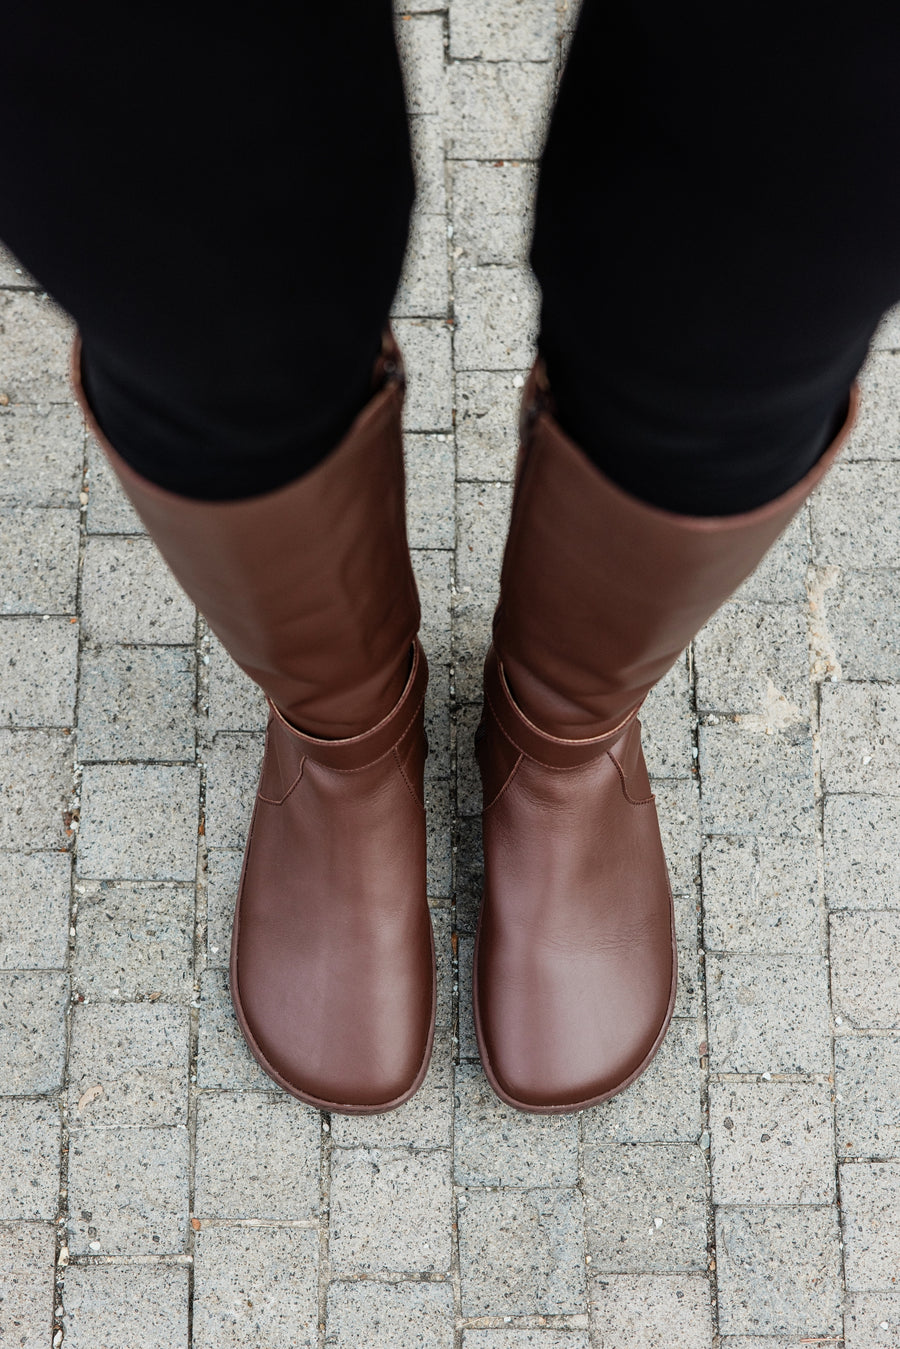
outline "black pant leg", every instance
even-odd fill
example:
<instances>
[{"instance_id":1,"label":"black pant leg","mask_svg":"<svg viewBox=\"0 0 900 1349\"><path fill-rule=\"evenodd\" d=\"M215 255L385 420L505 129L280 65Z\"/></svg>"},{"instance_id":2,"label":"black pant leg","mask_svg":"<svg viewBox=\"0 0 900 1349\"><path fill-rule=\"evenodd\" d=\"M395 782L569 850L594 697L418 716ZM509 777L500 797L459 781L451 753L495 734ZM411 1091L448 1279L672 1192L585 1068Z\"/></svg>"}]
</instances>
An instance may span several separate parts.
<instances>
[{"instance_id":1,"label":"black pant leg","mask_svg":"<svg viewBox=\"0 0 900 1349\"><path fill-rule=\"evenodd\" d=\"M879 317L900 293L900 11L869 0L849 11L839 4L671 5L659 0L585 0L545 147L538 193L532 261L542 289L541 343L562 424L612 478L645 500L682 512L708 514L738 512L773 498L800 478L828 443Z\"/></svg>"},{"instance_id":2,"label":"black pant leg","mask_svg":"<svg viewBox=\"0 0 900 1349\"><path fill-rule=\"evenodd\" d=\"M4 75L0 85L0 125L4 130L3 172L0 176L0 235L78 323L84 340L86 382L102 428L127 462L156 483L192 497L241 497L273 488L309 469L334 446L367 396L371 369L401 269L413 193L406 115L389 0L347 0L303 8L286 23L265 9L228 22L205 11L87 5L64 8L34 0L4 15Z\"/></svg>"}]
</instances>

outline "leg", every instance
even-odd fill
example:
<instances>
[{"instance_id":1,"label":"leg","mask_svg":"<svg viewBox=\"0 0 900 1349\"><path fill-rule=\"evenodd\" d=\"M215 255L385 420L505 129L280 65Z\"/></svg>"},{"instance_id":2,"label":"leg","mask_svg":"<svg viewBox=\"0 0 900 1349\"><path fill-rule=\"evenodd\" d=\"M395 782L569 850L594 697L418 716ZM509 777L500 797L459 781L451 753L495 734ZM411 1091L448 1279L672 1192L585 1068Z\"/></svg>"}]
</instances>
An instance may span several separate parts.
<instances>
[{"instance_id":1,"label":"leg","mask_svg":"<svg viewBox=\"0 0 900 1349\"><path fill-rule=\"evenodd\" d=\"M173 570L232 655L264 688L271 702L266 751L238 899L232 956L232 992L243 1031L262 1066L287 1091L326 1108L365 1112L397 1106L416 1089L427 1067L434 1017L434 962L425 887L423 696L428 670L417 640L418 604L406 541L401 440L402 364L384 329L404 250L411 195L409 149L390 5L330 7L306 19L304 43L292 51L275 29L226 37L182 16L177 31L78 11L67 21L19 11L13 20L22 82L4 87L2 113L20 130L0 212L0 233L79 321L84 345L75 362L76 389L121 482Z\"/></svg>"},{"instance_id":2,"label":"leg","mask_svg":"<svg viewBox=\"0 0 900 1349\"><path fill-rule=\"evenodd\" d=\"M503 1097L523 1109L572 1110L598 1102L629 1084L656 1053L672 1011L675 973L672 913L659 834L635 718L642 699L706 619L750 572L833 461L855 402L851 384L878 316L900 290L897 189L848 159L871 118L893 144L895 120L878 123L877 71L886 39L874 19L853 56L855 78L836 81L843 49L833 31L818 35L814 60L800 61L802 34L781 33L777 56L766 61L765 34L745 34L716 12L694 20L662 11L646 28L630 11L623 17L587 0L550 134L541 182L533 258L543 287L542 356L525 395L523 446L491 653L486 664L485 707L478 750L485 791L485 892L476 959L476 1017L484 1066ZM867 183L872 214L854 227L862 183ZM583 163L600 163L596 177L584 180ZM825 115L825 143L814 133Z\"/></svg>"}]
</instances>

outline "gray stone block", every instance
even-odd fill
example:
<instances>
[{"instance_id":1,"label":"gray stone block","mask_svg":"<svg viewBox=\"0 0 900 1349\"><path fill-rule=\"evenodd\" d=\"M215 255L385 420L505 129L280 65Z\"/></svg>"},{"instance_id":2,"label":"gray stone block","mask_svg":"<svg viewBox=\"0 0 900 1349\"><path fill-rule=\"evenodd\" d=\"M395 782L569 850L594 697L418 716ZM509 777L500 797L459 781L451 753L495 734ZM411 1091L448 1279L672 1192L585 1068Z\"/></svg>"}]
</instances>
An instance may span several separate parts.
<instances>
[{"instance_id":1,"label":"gray stone block","mask_svg":"<svg viewBox=\"0 0 900 1349\"><path fill-rule=\"evenodd\" d=\"M658 781L653 784L662 840L667 860L672 888L676 894L692 895L699 875L699 857L701 845L700 826L700 797L696 780L681 780Z\"/></svg>"},{"instance_id":2,"label":"gray stone block","mask_svg":"<svg viewBox=\"0 0 900 1349\"><path fill-rule=\"evenodd\" d=\"M840 1336L842 1325L841 1259L837 1210L833 1207L783 1207L771 1208L719 1209L716 1215L719 1328L723 1334L739 1334Z\"/></svg>"},{"instance_id":3,"label":"gray stone block","mask_svg":"<svg viewBox=\"0 0 900 1349\"><path fill-rule=\"evenodd\" d=\"M716 711L728 714L740 714L775 730L794 725L807 726L809 719L809 682L806 619L800 606L744 602L724 604L695 638L695 659L697 674L697 704L700 711Z\"/></svg>"},{"instance_id":4,"label":"gray stone block","mask_svg":"<svg viewBox=\"0 0 900 1349\"><path fill-rule=\"evenodd\" d=\"M54 971L0 973L0 1095L34 1095L55 1093L60 1089L65 1057L65 1016L68 999L68 980L65 973Z\"/></svg>"},{"instance_id":5,"label":"gray stone block","mask_svg":"<svg viewBox=\"0 0 900 1349\"><path fill-rule=\"evenodd\" d=\"M850 568L897 568L900 564L900 527L895 506L900 490L900 463L837 463L813 496L811 506L813 560L818 565L830 564Z\"/></svg>"},{"instance_id":6,"label":"gray stone block","mask_svg":"<svg viewBox=\"0 0 900 1349\"><path fill-rule=\"evenodd\" d=\"M445 1148L450 1147L453 1123L452 1059L448 1031L437 1033L430 1066L423 1085L412 1099L400 1108L380 1115L356 1116L333 1114L331 1118L331 1133L335 1147L363 1147L375 1149L413 1148L417 1150Z\"/></svg>"},{"instance_id":7,"label":"gray stone block","mask_svg":"<svg viewBox=\"0 0 900 1349\"><path fill-rule=\"evenodd\" d=\"M149 539L138 537L112 537L90 536L86 542L82 586L82 612L84 641L91 643L142 643L191 645L195 635L195 610Z\"/></svg>"},{"instance_id":8,"label":"gray stone block","mask_svg":"<svg viewBox=\"0 0 900 1349\"><path fill-rule=\"evenodd\" d=\"M573 1189L533 1189L524 1191L470 1190L459 1204L459 1252L463 1317L536 1316L583 1314L587 1309L583 1239L584 1212L581 1193Z\"/></svg>"},{"instance_id":9,"label":"gray stone block","mask_svg":"<svg viewBox=\"0 0 900 1349\"><path fill-rule=\"evenodd\" d=\"M318 1344L318 1232L294 1228L228 1228L217 1226L200 1230L195 1237L192 1343L195 1349L259 1349L263 1346L289 1345L294 1349L314 1349Z\"/></svg>"},{"instance_id":10,"label":"gray stone block","mask_svg":"<svg viewBox=\"0 0 900 1349\"><path fill-rule=\"evenodd\" d=\"M233 661L214 634L209 633L208 674L209 726L214 731L241 731L264 732L267 718L267 707L264 693Z\"/></svg>"},{"instance_id":11,"label":"gray stone block","mask_svg":"<svg viewBox=\"0 0 900 1349\"><path fill-rule=\"evenodd\" d=\"M431 663L430 678L425 697L424 722L428 746L428 754L425 766L425 779L427 784L448 780L451 775L450 730L450 668Z\"/></svg>"},{"instance_id":12,"label":"gray stone block","mask_svg":"<svg viewBox=\"0 0 900 1349\"><path fill-rule=\"evenodd\" d=\"M583 1161L588 1247L595 1273L686 1273L707 1268L706 1213L706 1168L700 1148L675 1144L586 1146Z\"/></svg>"},{"instance_id":13,"label":"gray stone block","mask_svg":"<svg viewBox=\"0 0 900 1349\"><path fill-rule=\"evenodd\" d=\"M41 1222L0 1225L0 1285L3 1289L3 1296L0 1300L0 1342L15 1349L46 1349L50 1328L53 1324L55 1236L53 1224Z\"/></svg>"},{"instance_id":14,"label":"gray stone block","mask_svg":"<svg viewBox=\"0 0 900 1349\"><path fill-rule=\"evenodd\" d=\"M70 1133L68 1182L69 1200L68 1240L73 1255L164 1255L184 1252L188 1229L189 1138L186 1127L73 1128Z\"/></svg>"},{"instance_id":15,"label":"gray stone block","mask_svg":"<svg viewBox=\"0 0 900 1349\"><path fill-rule=\"evenodd\" d=\"M452 436L441 434L412 434L405 437L407 493L407 527L410 548L440 548L453 549L456 531L453 504L454 456Z\"/></svg>"},{"instance_id":16,"label":"gray stone block","mask_svg":"<svg viewBox=\"0 0 900 1349\"><path fill-rule=\"evenodd\" d=\"M207 779L205 833L208 846L212 848L243 848L254 806L264 745L264 735L218 733L207 755Z\"/></svg>"},{"instance_id":17,"label":"gray stone block","mask_svg":"<svg viewBox=\"0 0 900 1349\"><path fill-rule=\"evenodd\" d=\"M815 956L709 955L706 960L711 1071L716 1072L761 1073L817 1073L830 1071L829 1015L827 969L824 960Z\"/></svg>"},{"instance_id":18,"label":"gray stone block","mask_svg":"<svg viewBox=\"0 0 900 1349\"><path fill-rule=\"evenodd\" d=\"M446 128L448 157L452 159L486 159L537 160L541 151L553 85L554 73L552 64L453 62L446 69L448 112Z\"/></svg>"},{"instance_id":19,"label":"gray stone block","mask_svg":"<svg viewBox=\"0 0 900 1349\"><path fill-rule=\"evenodd\" d=\"M0 969L63 969L67 957L71 874L71 856L67 853L49 852L28 854L0 853Z\"/></svg>"},{"instance_id":20,"label":"gray stone block","mask_svg":"<svg viewBox=\"0 0 900 1349\"><path fill-rule=\"evenodd\" d=\"M77 507L82 478L85 435L83 418L76 407L43 403L0 407L0 504L19 507Z\"/></svg>"},{"instance_id":21,"label":"gray stone block","mask_svg":"<svg viewBox=\"0 0 900 1349\"><path fill-rule=\"evenodd\" d=\"M845 1163L840 1166L840 1188L843 1222L845 1274L848 1292L894 1292L900 1263L900 1161L886 1162Z\"/></svg>"},{"instance_id":22,"label":"gray stone block","mask_svg":"<svg viewBox=\"0 0 900 1349\"><path fill-rule=\"evenodd\" d=\"M442 15L431 13L413 17L402 17L395 27L399 52L404 75L407 109L410 114L442 114L445 106L444 75L444 26Z\"/></svg>"},{"instance_id":23,"label":"gray stone block","mask_svg":"<svg viewBox=\"0 0 900 1349\"><path fill-rule=\"evenodd\" d=\"M125 494L106 456L93 436L87 435L87 486L88 498L86 524L88 534L112 534L139 535L144 533L144 526Z\"/></svg>"},{"instance_id":24,"label":"gray stone block","mask_svg":"<svg viewBox=\"0 0 900 1349\"><path fill-rule=\"evenodd\" d=\"M699 1054L700 1035L697 1022L692 1019L674 1019L656 1057L640 1078L626 1090L583 1116L583 1134L586 1147L605 1143L672 1142L696 1143L701 1133L701 1116Z\"/></svg>"},{"instance_id":25,"label":"gray stone block","mask_svg":"<svg viewBox=\"0 0 900 1349\"><path fill-rule=\"evenodd\" d=\"M674 1013L676 1017L695 1017L699 1011L699 958L697 934L699 907L698 895L694 892L677 894L674 897L675 928L678 956L677 987Z\"/></svg>"},{"instance_id":26,"label":"gray stone block","mask_svg":"<svg viewBox=\"0 0 900 1349\"><path fill-rule=\"evenodd\" d=\"M392 305L392 314L399 317L447 317L449 294L447 221L444 215L426 215L417 210L413 216L401 278Z\"/></svg>"},{"instance_id":27,"label":"gray stone block","mask_svg":"<svg viewBox=\"0 0 900 1349\"><path fill-rule=\"evenodd\" d=\"M445 170L444 165L443 130L441 119L433 114L417 114L409 117L416 188L416 202L418 210L426 214L443 214L446 208ZM423 0L424 5L430 5L432 0Z\"/></svg>"},{"instance_id":28,"label":"gray stone block","mask_svg":"<svg viewBox=\"0 0 900 1349\"><path fill-rule=\"evenodd\" d=\"M651 690L641 710L640 717L644 753L651 779L686 778L691 776L693 767L691 730L693 721L692 698L687 661L682 657L660 682Z\"/></svg>"},{"instance_id":29,"label":"gray stone block","mask_svg":"<svg viewBox=\"0 0 900 1349\"><path fill-rule=\"evenodd\" d=\"M207 925L207 957L209 965L226 968L229 962L233 918L243 857L243 851L235 849L210 849L208 856Z\"/></svg>"},{"instance_id":30,"label":"gray stone block","mask_svg":"<svg viewBox=\"0 0 900 1349\"><path fill-rule=\"evenodd\" d=\"M55 1102L4 1097L0 1099L0 1218L4 1221L17 1220L56 1219L59 1202L60 1139L61 1128L59 1110Z\"/></svg>"},{"instance_id":31,"label":"gray stone block","mask_svg":"<svg viewBox=\"0 0 900 1349\"><path fill-rule=\"evenodd\" d=\"M755 570L736 592L734 598L739 603L762 601L779 603L806 602L806 573L809 560L809 507L804 505L780 538L765 555Z\"/></svg>"},{"instance_id":32,"label":"gray stone block","mask_svg":"<svg viewBox=\"0 0 900 1349\"><path fill-rule=\"evenodd\" d=\"M189 1268L183 1265L129 1266L104 1265L70 1266L65 1271L62 1324L66 1349L161 1349L186 1349L189 1342L188 1322L189 1308Z\"/></svg>"},{"instance_id":33,"label":"gray stone block","mask_svg":"<svg viewBox=\"0 0 900 1349\"><path fill-rule=\"evenodd\" d=\"M79 539L79 516L77 510L24 507L2 507L0 511L0 572L5 580L0 597L0 614L75 614Z\"/></svg>"},{"instance_id":34,"label":"gray stone block","mask_svg":"<svg viewBox=\"0 0 900 1349\"><path fill-rule=\"evenodd\" d=\"M859 793L896 794L900 777L900 688L874 684L824 684L821 699L821 740L822 772L826 791L830 793L852 792Z\"/></svg>"},{"instance_id":35,"label":"gray stone block","mask_svg":"<svg viewBox=\"0 0 900 1349\"><path fill-rule=\"evenodd\" d=\"M452 588L452 556L448 551L418 549L411 552L422 609L422 626L419 636L433 670L450 664L452 657L451 646L450 611Z\"/></svg>"},{"instance_id":36,"label":"gray stone block","mask_svg":"<svg viewBox=\"0 0 900 1349\"><path fill-rule=\"evenodd\" d=\"M450 180L453 199L452 215L453 225L452 249L457 269L486 266L527 266L532 227L533 203L537 173L534 164L491 162L469 163L457 162L450 165Z\"/></svg>"},{"instance_id":37,"label":"gray stone block","mask_svg":"<svg viewBox=\"0 0 900 1349\"><path fill-rule=\"evenodd\" d=\"M834 1136L830 1087L810 1084L714 1082L709 1086L712 1183L714 1201L720 1205L791 1204L831 1204L834 1200Z\"/></svg>"},{"instance_id":38,"label":"gray stone block","mask_svg":"<svg viewBox=\"0 0 900 1349\"><path fill-rule=\"evenodd\" d=\"M199 1088L248 1089L271 1089L271 1081L253 1057L242 1035L235 1016L230 994L227 970L206 970L202 976L199 1018L199 1040L197 1056L197 1080Z\"/></svg>"},{"instance_id":39,"label":"gray stone block","mask_svg":"<svg viewBox=\"0 0 900 1349\"><path fill-rule=\"evenodd\" d=\"M900 413L897 402L897 389L900 384L900 330L900 313L895 309L889 312L878 331L860 376L861 396L857 422L843 454L843 461L864 460L888 460L900 458Z\"/></svg>"},{"instance_id":40,"label":"gray stone block","mask_svg":"<svg viewBox=\"0 0 900 1349\"><path fill-rule=\"evenodd\" d=\"M84 998L95 1000L152 998L167 1003L188 1001L192 994L194 905L193 890L190 886L101 882L80 887L72 977L74 987Z\"/></svg>"},{"instance_id":41,"label":"gray stone block","mask_svg":"<svg viewBox=\"0 0 900 1349\"><path fill-rule=\"evenodd\" d=\"M90 764L85 767L82 784L81 823L77 867L81 877L109 879L194 880L196 865L199 795L199 777L195 767L179 766Z\"/></svg>"},{"instance_id":42,"label":"gray stone block","mask_svg":"<svg viewBox=\"0 0 900 1349\"><path fill-rule=\"evenodd\" d=\"M711 950L751 954L799 954L823 950L824 932L816 856L808 840L718 836L705 840L702 855L705 946Z\"/></svg>"},{"instance_id":43,"label":"gray stone block","mask_svg":"<svg viewBox=\"0 0 900 1349\"><path fill-rule=\"evenodd\" d=\"M194 715L196 691L196 667L193 649L186 647L138 647L110 646L83 650L80 674L78 744L80 761L133 759L176 762L194 762Z\"/></svg>"},{"instance_id":44,"label":"gray stone block","mask_svg":"<svg viewBox=\"0 0 900 1349\"><path fill-rule=\"evenodd\" d=\"M407 375L407 384L403 413L403 426L406 433L417 432L444 433L452 436L453 412L452 333L447 321L439 319L400 319L391 324L402 352Z\"/></svg>"},{"instance_id":45,"label":"gray stone block","mask_svg":"<svg viewBox=\"0 0 900 1349\"><path fill-rule=\"evenodd\" d=\"M833 584L823 591L822 606L836 664L835 672L850 680L894 680L900 662L900 623L890 620L900 607L900 587L896 573L888 571L844 571L838 568L828 568Z\"/></svg>"},{"instance_id":46,"label":"gray stone block","mask_svg":"<svg viewBox=\"0 0 900 1349\"><path fill-rule=\"evenodd\" d=\"M700 727L701 812L704 834L812 836L815 824L814 784L811 740L807 728L798 726L770 736L753 724L727 723Z\"/></svg>"},{"instance_id":47,"label":"gray stone block","mask_svg":"<svg viewBox=\"0 0 900 1349\"><path fill-rule=\"evenodd\" d=\"M486 482L512 482L518 445L518 420L524 374L505 371L459 371L455 378L457 473L459 479Z\"/></svg>"},{"instance_id":48,"label":"gray stone block","mask_svg":"<svg viewBox=\"0 0 900 1349\"><path fill-rule=\"evenodd\" d=\"M872 341L872 350L895 350L900 349L900 306L893 306L884 313Z\"/></svg>"},{"instance_id":49,"label":"gray stone block","mask_svg":"<svg viewBox=\"0 0 900 1349\"><path fill-rule=\"evenodd\" d=\"M0 391L14 403L61 403L71 405L72 395L68 380L69 353L73 332L72 320L44 293L32 293L25 291L0 291Z\"/></svg>"},{"instance_id":50,"label":"gray stone block","mask_svg":"<svg viewBox=\"0 0 900 1349\"><path fill-rule=\"evenodd\" d=\"M452 916L449 909L432 909L431 914L436 954L437 971L436 1025L441 1028L449 1028L453 1023L453 998L454 984L453 961L453 949L451 936Z\"/></svg>"},{"instance_id":51,"label":"gray stone block","mask_svg":"<svg viewBox=\"0 0 900 1349\"><path fill-rule=\"evenodd\" d=\"M290 1221L314 1219L318 1214L321 1124L319 1112L287 1096L224 1092L200 1097L197 1116L194 1207L199 1219Z\"/></svg>"},{"instance_id":52,"label":"gray stone block","mask_svg":"<svg viewBox=\"0 0 900 1349\"><path fill-rule=\"evenodd\" d=\"M841 1035L835 1041L835 1108L838 1157L850 1160L861 1158L900 1159L900 1114L896 1105L900 1097L900 1038L884 1036L855 1036Z\"/></svg>"},{"instance_id":53,"label":"gray stone block","mask_svg":"<svg viewBox=\"0 0 900 1349\"><path fill-rule=\"evenodd\" d=\"M484 869L481 819L476 817L462 818L458 823L458 841L456 851L455 891L456 895L456 919L458 930L462 933L475 933L484 885Z\"/></svg>"},{"instance_id":54,"label":"gray stone block","mask_svg":"<svg viewBox=\"0 0 900 1349\"><path fill-rule=\"evenodd\" d=\"M832 996L834 1011L856 1028L900 1029L900 965L896 959L900 943L900 914L868 911L832 913L830 925Z\"/></svg>"},{"instance_id":55,"label":"gray stone block","mask_svg":"<svg viewBox=\"0 0 900 1349\"><path fill-rule=\"evenodd\" d=\"M450 23L450 58L490 61L539 61L552 59L555 54L556 34L556 0L523 0L512 9L497 5L488 8L474 0L452 0L449 7Z\"/></svg>"},{"instance_id":56,"label":"gray stone block","mask_svg":"<svg viewBox=\"0 0 900 1349\"><path fill-rule=\"evenodd\" d=\"M458 1065L455 1076L455 1177L457 1185L486 1186L557 1187L578 1185L578 1120L573 1116L549 1116L523 1113L504 1105L491 1090L479 1065L466 1063Z\"/></svg>"},{"instance_id":57,"label":"gray stone block","mask_svg":"<svg viewBox=\"0 0 900 1349\"><path fill-rule=\"evenodd\" d=\"M454 351L456 370L520 371L529 367L534 359L537 331L538 291L531 274L523 267L457 268L454 283L454 309L456 320Z\"/></svg>"},{"instance_id":58,"label":"gray stone block","mask_svg":"<svg viewBox=\"0 0 900 1349\"><path fill-rule=\"evenodd\" d=\"M474 754L474 738L481 716L481 704L469 705L457 709L457 809L461 816L481 815L482 799L480 778Z\"/></svg>"},{"instance_id":59,"label":"gray stone block","mask_svg":"<svg viewBox=\"0 0 900 1349\"><path fill-rule=\"evenodd\" d=\"M709 1284L705 1278L666 1275L608 1275L594 1278L591 1285L591 1317L603 1349L708 1349L713 1341L712 1310Z\"/></svg>"},{"instance_id":60,"label":"gray stone block","mask_svg":"<svg viewBox=\"0 0 900 1349\"><path fill-rule=\"evenodd\" d=\"M0 849L59 849L65 847L71 835L71 817L67 812L73 786L73 740L61 730L12 730L0 727L0 763L4 765L0 788Z\"/></svg>"},{"instance_id":61,"label":"gray stone block","mask_svg":"<svg viewBox=\"0 0 900 1349\"><path fill-rule=\"evenodd\" d=\"M187 1123L190 1022L186 1007L149 1004L77 1005L73 1012L68 1074L68 1101L70 1121L85 1126L177 1125Z\"/></svg>"},{"instance_id":62,"label":"gray stone block","mask_svg":"<svg viewBox=\"0 0 900 1349\"><path fill-rule=\"evenodd\" d=\"M64 617L36 618L11 618L0 619L0 719L11 727L72 727L74 720L78 649L78 626L72 619Z\"/></svg>"},{"instance_id":63,"label":"gray stone block","mask_svg":"<svg viewBox=\"0 0 900 1349\"><path fill-rule=\"evenodd\" d=\"M900 1291L874 1293L858 1293L850 1295L844 1317L844 1349L900 1349Z\"/></svg>"},{"instance_id":64,"label":"gray stone block","mask_svg":"<svg viewBox=\"0 0 900 1349\"><path fill-rule=\"evenodd\" d=\"M408 1150L336 1149L332 1154L329 1252L333 1274L370 1276L382 1272L439 1274L449 1272L452 1255L452 1200L449 1153L442 1151L416 1152Z\"/></svg>"},{"instance_id":65,"label":"gray stone block","mask_svg":"<svg viewBox=\"0 0 900 1349\"><path fill-rule=\"evenodd\" d=\"M479 603L494 605L499 587L500 572L508 527L511 499L511 487L505 483L458 483L457 488L457 508L459 516L456 574L457 585L460 591L470 590ZM456 645L467 649L469 643L465 636L460 636ZM480 658L483 662L484 649L482 645ZM482 635L479 631L479 646Z\"/></svg>"},{"instance_id":66,"label":"gray stone block","mask_svg":"<svg viewBox=\"0 0 900 1349\"><path fill-rule=\"evenodd\" d=\"M448 1283L381 1283L368 1280L354 1283L334 1282L328 1289L325 1345L330 1349L389 1349L399 1346L409 1349L454 1349L455 1312L452 1286Z\"/></svg>"},{"instance_id":67,"label":"gray stone block","mask_svg":"<svg viewBox=\"0 0 900 1349\"><path fill-rule=\"evenodd\" d=\"M462 1349L590 1349L589 1332L577 1330L522 1329L499 1330L463 1329Z\"/></svg>"}]
</instances>

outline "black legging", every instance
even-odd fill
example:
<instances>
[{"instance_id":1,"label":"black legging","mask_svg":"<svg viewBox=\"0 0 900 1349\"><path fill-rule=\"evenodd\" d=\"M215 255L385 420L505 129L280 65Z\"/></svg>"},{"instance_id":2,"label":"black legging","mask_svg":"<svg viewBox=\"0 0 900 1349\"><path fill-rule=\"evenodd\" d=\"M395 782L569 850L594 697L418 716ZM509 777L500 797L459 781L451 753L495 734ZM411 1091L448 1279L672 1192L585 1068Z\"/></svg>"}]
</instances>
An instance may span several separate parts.
<instances>
[{"instance_id":1,"label":"black legging","mask_svg":"<svg viewBox=\"0 0 900 1349\"><path fill-rule=\"evenodd\" d=\"M32 0L4 15L0 235L77 321L83 333L85 381L100 423L125 460L161 486L199 498L241 497L271 489L305 472L331 449L367 396L370 370L400 271L413 195L406 118L388 0L304 6L298 42L267 17L249 16L223 34L185 7L176 19L131 8L58 7ZM541 340L562 423L606 473L644 499L692 513L733 512L767 501L799 478L828 442L879 316L900 294L898 67L900 16L895 7L867 0L854 6L759 3L739 14L718 2L676 7L661 0L586 0L550 129L541 171L532 259L542 289Z\"/></svg>"}]
</instances>

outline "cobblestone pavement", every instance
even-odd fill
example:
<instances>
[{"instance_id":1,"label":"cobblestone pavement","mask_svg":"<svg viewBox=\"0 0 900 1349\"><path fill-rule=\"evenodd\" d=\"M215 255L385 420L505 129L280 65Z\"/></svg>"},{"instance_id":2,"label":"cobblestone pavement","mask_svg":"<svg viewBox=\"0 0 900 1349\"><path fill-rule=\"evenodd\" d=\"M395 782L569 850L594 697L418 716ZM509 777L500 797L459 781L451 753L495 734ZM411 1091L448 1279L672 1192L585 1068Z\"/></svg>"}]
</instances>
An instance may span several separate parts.
<instances>
[{"instance_id":1,"label":"cobblestone pavement","mask_svg":"<svg viewBox=\"0 0 900 1349\"><path fill-rule=\"evenodd\" d=\"M407 413L411 529L432 669L429 739L430 885L441 975L439 1029L431 1074L415 1101L388 1117L328 1119L279 1093L251 1060L236 1029L225 987L230 911L261 745L263 706L171 580L89 440L65 380L69 324L6 255L0 261L0 594L0 1094L0 1344L99 1349L253 1346L462 1349L795 1349L802 1344L900 1347L900 685L900 402L900 321L886 321L868 365L863 419L841 463L741 594L715 617L646 706L647 741L677 898L682 971L675 1021L656 1063L625 1095L576 1119L519 1116L492 1097L476 1060L468 977L480 883L478 795L471 753L480 679L510 496L517 400L533 347L536 295L525 264L528 212L542 127L570 17L550 0L450 0L449 13L422 2L399 17L420 183L419 208L395 322L412 373Z\"/></svg>"}]
</instances>

